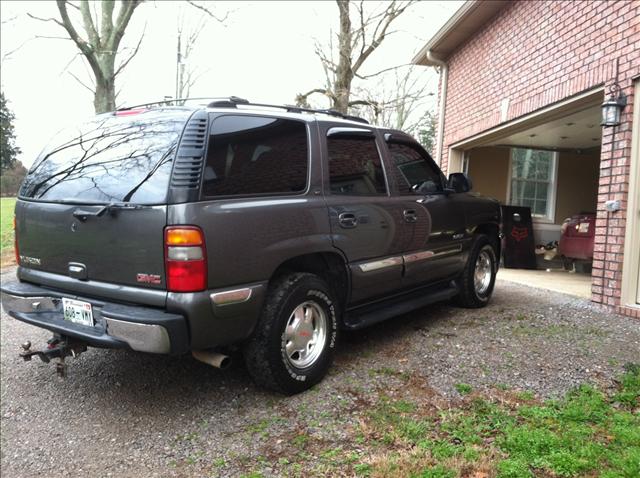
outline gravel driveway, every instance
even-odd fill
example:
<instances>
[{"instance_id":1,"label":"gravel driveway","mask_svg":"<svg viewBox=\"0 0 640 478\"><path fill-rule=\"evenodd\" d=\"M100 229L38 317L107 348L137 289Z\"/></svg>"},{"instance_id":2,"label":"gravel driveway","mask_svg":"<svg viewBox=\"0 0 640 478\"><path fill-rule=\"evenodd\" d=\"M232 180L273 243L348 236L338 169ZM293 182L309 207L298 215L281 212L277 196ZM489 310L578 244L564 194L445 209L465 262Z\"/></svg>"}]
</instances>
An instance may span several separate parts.
<instances>
[{"instance_id":1,"label":"gravel driveway","mask_svg":"<svg viewBox=\"0 0 640 478\"><path fill-rule=\"evenodd\" d=\"M63 476L236 476L258 471L266 476L318 471L315 461L335 449L349 450L355 461L366 445L357 439L357 429L363 414L379 396L410 395L413 400L431 401L444 407L460 399L455 386L463 383L482 391L498 387L529 391L540 397L556 396L585 381L609 386L627 362L640 362L640 321L606 312L581 299L498 280L493 301L485 310L463 310L444 304L426 308L344 338L331 374L317 388L296 397L286 398L256 389L239 361L224 373L187 357L177 358L92 349L69 362L69 378L58 380L52 366L36 361L24 364L18 356L19 344L27 339L40 346L48 337L48 333L1 315L1 440L3 477L51 475ZM295 457L303 464L290 467Z\"/></svg>"}]
</instances>

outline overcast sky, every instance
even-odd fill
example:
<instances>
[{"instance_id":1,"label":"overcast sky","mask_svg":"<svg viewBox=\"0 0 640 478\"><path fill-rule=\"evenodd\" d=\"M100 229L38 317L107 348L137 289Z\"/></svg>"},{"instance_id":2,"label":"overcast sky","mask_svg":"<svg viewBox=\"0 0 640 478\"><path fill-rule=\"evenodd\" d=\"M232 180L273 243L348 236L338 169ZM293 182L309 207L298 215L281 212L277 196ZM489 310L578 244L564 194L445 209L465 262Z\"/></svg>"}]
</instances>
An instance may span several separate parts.
<instances>
[{"instance_id":1,"label":"overcast sky","mask_svg":"<svg viewBox=\"0 0 640 478\"><path fill-rule=\"evenodd\" d=\"M314 43L328 44L331 34L338 27L338 11L334 2L211 2L207 5L222 16L229 10L224 26L212 19L207 24L191 60L202 73L190 96L219 96L236 95L257 102L292 104L297 93L324 86L324 72L314 52ZM18 145L23 151L20 160L28 167L43 147L58 130L93 115L93 95L72 77L71 72L88 84L91 76L75 45L70 40L34 37L66 37L65 31L53 22L43 23L28 17L27 12L42 18L58 17L55 2L4 1L0 2L1 32L0 50L3 58L1 72L2 89L16 117L15 125ZM184 14L189 22L196 22L201 15L199 11L181 2L158 1L144 3L135 12L121 46L130 48L135 45L144 28L145 35L140 51L117 80L119 90L118 105L129 105L158 100L175 93L176 34L177 18ZM413 6L394 24L399 33L390 36L372 56L363 73L372 73L383 68L410 62L414 55L463 2L438 2L425 1ZM433 68L424 68L423 80L437 93L437 76ZM4 55L17 48L8 58Z\"/></svg>"}]
</instances>

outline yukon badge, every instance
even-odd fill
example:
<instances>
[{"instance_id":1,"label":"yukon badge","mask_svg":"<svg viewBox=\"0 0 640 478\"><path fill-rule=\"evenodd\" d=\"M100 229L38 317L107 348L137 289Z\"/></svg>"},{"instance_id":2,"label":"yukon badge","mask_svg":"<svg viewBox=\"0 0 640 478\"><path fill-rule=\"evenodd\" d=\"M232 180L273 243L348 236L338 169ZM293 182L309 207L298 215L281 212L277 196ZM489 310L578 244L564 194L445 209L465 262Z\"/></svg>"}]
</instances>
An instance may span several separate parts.
<instances>
[{"instance_id":1,"label":"yukon badge","mask_svg":"<svg viewBox=\"0 0 640 478\"><path fill-rule=\"evenodd\" d=\"M22 264L35 265L40 266L41 264L41 259L39 258L22 255L20 255L20 261Z\"/></svg>"},{"instance_id":2,"label":"yukon badge","mask_svg":"<svg viewBox=\"0 0 640 478\"><path fill-rule=\"evenodd\" d=\"M159 275L154 274L138 273L137 276L137 282L141 283L154 284L161 284L161 276Z\"/></svg>"}]
</instances>

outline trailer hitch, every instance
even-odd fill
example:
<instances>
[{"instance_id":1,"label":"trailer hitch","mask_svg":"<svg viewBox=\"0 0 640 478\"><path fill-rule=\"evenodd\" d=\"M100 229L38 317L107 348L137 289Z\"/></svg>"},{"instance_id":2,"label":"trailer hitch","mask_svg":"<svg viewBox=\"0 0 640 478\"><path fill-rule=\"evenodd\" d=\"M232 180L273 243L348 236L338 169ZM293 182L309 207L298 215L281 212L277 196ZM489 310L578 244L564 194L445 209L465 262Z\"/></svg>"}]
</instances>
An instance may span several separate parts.
<instances>
[{"instance_id":1,"label":"trailer hitch","mask_svg":"<svg viewBox=\"0 0 640 478\"><path fill-rule=\"evenodd\" d=\"M23 350L19 355L26 361L31 361L33 356L39 357L43 362L48 363L53 359L59 359L56 363L56 374L63 379L67 376L67 367L64 359L69 356L75 357L81 353L87 350L86 344L71 339L67 337L55 336L48 341L46 349L42 350L31 350L31 341L24 342L21 346Z\"/></svg>"}]
</instances>

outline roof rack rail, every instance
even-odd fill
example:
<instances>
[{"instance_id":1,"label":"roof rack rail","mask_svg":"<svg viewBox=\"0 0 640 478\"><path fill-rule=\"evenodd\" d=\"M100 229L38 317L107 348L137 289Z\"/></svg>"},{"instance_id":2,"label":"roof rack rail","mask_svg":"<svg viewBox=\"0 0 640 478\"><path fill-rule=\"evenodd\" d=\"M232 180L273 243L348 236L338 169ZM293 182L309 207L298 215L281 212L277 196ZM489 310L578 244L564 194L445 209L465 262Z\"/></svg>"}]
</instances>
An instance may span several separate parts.
<instances>
[{"instance_id":1,"label":"roof rack rail","mask_svg":"<svg viewBox=\"0 0 640 478\"><path fill-rule=\"evenodd\" d=\"M225 100L230 100L233 98L241 99L233 96L231 97L191 97L174 99L170 99L170 98L153 102L146 103L123 107L116 109L116 111L124 111L150 106L159 105L164 106L168 106L173 103L185 102L188 101L205 100L209 101L214 100L224 101Z\"/></svg>"},{"instance_id":2,"label":"roof rack rail","mask_svg":"<svg viewBox=\"0 0 640 478\"><path fill-rule=\"evenodd\" d=\"M369 124L367 120L361 117L345 114L332 109L317 109L307 108L291 105L281 105L258 103L253 103L246 99L235 96L230 96L226 97L199 97L187 98L169 99L119 108L115 111L127 111L135 109L159 105L162 106L168 106L172 104L189 101L204 100L210 101L206 106L212 108L236 108L240 105L282 109L288 112L299 113L314 113L324 114L352 121Z\"/></svg>"},{"instance_id":3,"label":"roof rack rail","mask_svg":"<svg viewBox=\"0 0 640 478\"><path fill-rule=\"evenodd\" d=\"M369 124L369 123L366 119L356 116L346 114L330 109L317 109L307 108L290 105L280 105L260 103L253 103L243 98L233 96L223 99L219 99L208 104L207 106L212 108L216 107L229 108L237 108L238 105L282 109L288 112L299 113L317 113L324 114L362 123Z\"/></svg>"},{"instance_id":4,"label":"roof rack rail","mask_svg":"<svg viewBox=\"0 0 640 478\"><path fill-rule=\"evenodd\" d=\"M234 96L229 97L215 100L207 105L209 107L236 107L236 105L241 104L247 105L251 103L246 99Z\"/></svg>"}]
</instances>

